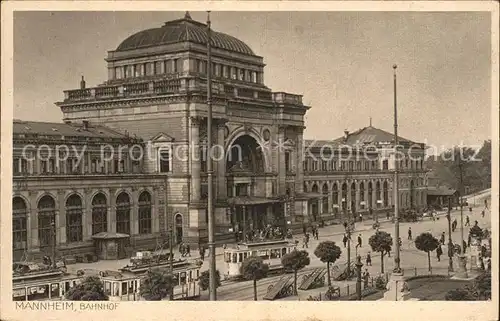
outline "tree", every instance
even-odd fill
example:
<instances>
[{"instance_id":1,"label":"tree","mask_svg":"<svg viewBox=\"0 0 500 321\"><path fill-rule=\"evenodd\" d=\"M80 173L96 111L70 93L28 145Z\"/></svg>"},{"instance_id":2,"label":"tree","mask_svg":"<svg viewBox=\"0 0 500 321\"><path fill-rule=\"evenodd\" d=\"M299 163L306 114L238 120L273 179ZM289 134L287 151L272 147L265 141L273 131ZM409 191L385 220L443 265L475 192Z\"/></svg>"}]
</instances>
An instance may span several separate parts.
<instances>
[{"instance_id":1,"label":"tree","mask_svg":"<svg viewBox=\"0 0 500 321\"><path fill-rule=\"evenodd\" d=\"M81 283L76 285L67 292L65 296L67 300L76 301L109 301L108 295L104 294L104 287L102 281L96 276L89 276L84 279Z\"/></svg>"},{"instance_id":2,"label":"tree","mask_svg":"<svg viewBox=\"0 0 500 321\"><path fill-rule=\"evenodd\" d=\"M210 275L208 270L202 272L199 278L199 284L200 288L204 291L210 288ZM215 279L216 277L216 288L218 288L221 284L221 278L219 270L216 270Z\"/></svg>"},{"instance_id":3,"label":"tree","mask_svg":"<svg viewBox=\"0 0 500 321\"><path fill-rule=\"evenodd\" d=\"M146 275L141 281L139 292L144 299L148 301L159 301L163 299L169 295L177 282L173 275L161 270L157 269L155 270L149 270Z\"/></svg>"},{"instance_id":4,"label":"tree","mask_svg":"<svg viewBox=\"0 0 500 321\"><path fill-rule=\"evenodd\" d=\"M377 231L375 234L370 237L368 242L374 252L379 252L381 255L381 273L384 273L384 256L386 253L390 253L393 244L393 240L390 234L384 231Z\"/></svg>"},{"instance_id":5,"label":"tree","mask_svg":"<svg viewBox=\"0 0 500 321\"><path fill-rule=\"evenodd\" d=\"M415 239L415 245L417 249L426 252L428 256L428 264L429 272L431 272L431 267L430 252L434 251L439 246L439 242L437 238L436 238L430 233L426 232L421 234Z\"/></svg>"},{"instance_id":6,"label":"tree","mask_svg":"<svg viewBox=\"0 0 500 321\"><path fill-rule=\"evenodd\" d=\"M297 294L297 271L305 267L310 264L310 260L308 252L303 250L299 251L295 250L285 255L281 259L282 264L286 270L292 270L294 273L294 293Z\"/></svg>"},{"instance_id":7,"label":"tree","mask_svg":"<svg viewBox=\"0 0 500 321\"><path fill-rule=\"evenodd\" d=\"M476 300L476 299L468 289L462 289L458 288L460 289L456 289L448 291L445 296L445 300L450 301L472 301Z\"/></svg>"},{"instance_id":8,"label":"tree","mask_svg":"<svg viewBox=\"0 0 500 321\"><path fill-rule=\"evenodd\" d=\"M255 256L251 256L243 261L240 271L244 278L248 280L253 280L254 296L254 300L257 301L257 280L261 279L266 277L270 267L266 264L264 264L262 258Z\"/></svg>"},{"instance_id":9,"label":"tree","mask_svg":"<svg viewBox=\"0 0 500 321\"><path fill-rule=\"evenodd\" d=\"M326 263L327 267L328 282L328 286L331 286L330 269L330 263L332 264L336 262L336 260L340 258L341 254L341 250L339 246L338 246L332 241L322 241L317 247L314 252L314 253L322 262Z\"/></svg>"}]
</instances>

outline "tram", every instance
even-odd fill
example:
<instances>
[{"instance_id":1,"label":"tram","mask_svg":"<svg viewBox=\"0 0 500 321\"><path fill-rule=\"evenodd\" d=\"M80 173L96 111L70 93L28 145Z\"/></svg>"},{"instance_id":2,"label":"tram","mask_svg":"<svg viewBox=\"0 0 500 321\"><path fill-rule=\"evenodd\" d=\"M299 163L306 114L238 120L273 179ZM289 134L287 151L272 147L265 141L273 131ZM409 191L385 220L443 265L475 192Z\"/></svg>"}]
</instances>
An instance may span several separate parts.
<instances>
[{"instance_id":1,"label":"tram","mask_svg":"<svg viewBox=\"0 0 500 321\"><path fill-rule=\"evenodd\" d=\"M70 275L66 273L66 268L62 262L56 264L56 267L47 266L47 265L29 262L17 262L13 264L13 301L62 300L66 292L80 282L80 278L75 275Z\"/></svg>"},{"instance_id":2,"label":"tram","mask_svg":"<svg viewBox=\"0 0 500 321\"><path fill-rule=\"evenodd\" d=\"M153 253L148 251L137 252L135 256L131 258L131 265L128 265L116 271L110 270L101 271L97 270L85 269L80 270L76 273L81 277L92 276L98 276L104 284L104 291L108 296L110 301L137 301L142 300L140 293L140 285L147 272L151 269L158 269L166 272L170 272L170 261L164 260L166 258L161 256L161 260L158 260L157 253ZM200 264L195 263L184 260L175 260L172 263L174 277L177 283L174 288L174 300L189 300L194 299L200 296L200 288L198 282L200 274Z\"/></svg>"},{"instance_id":3,"label":"tram","mask_svg":"<svg viewBox=\"0 0 500 321\"><path fill-rule=\"evenodd\" d=\"M234 245L225 249L224 254L224 265L225 269L224 278L226 280L237 280L242 278L241 271L240 271L243 261L250 256L257 256L262 258L264 264L269 264L269 273L279 273L283 272L283 267L281 263L281 258L285 255L296 249L296 244L291 242L288 240L268 240L270 241L265 241L241 243Z\"/></svg>"}]
</instances>

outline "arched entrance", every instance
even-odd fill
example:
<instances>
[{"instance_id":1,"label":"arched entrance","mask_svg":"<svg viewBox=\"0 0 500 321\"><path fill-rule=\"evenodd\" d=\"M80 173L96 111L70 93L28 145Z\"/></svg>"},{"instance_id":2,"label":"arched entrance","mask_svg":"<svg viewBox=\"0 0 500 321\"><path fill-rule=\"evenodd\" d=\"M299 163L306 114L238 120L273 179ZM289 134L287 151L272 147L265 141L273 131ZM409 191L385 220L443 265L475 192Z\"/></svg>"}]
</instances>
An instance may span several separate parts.
<instances>
[{"instance_id":1,"label":"arched entrance","mask_svg":"<svg viewBox=\"0 0 500 321\"><path fill-rule=\"evenodd\" d=\"M317 221L319 205L318 207L318 199L313 199L311 202L311 212L313 219L313 221ZM317 184L313 184L312 188L312 192L315 193L319 193L319 188Z\"/></svg>"},{"instance_id":2,"label":"arched entrance","mask_svg":"<svg viewBox=\"0 0 500 321\"><path fill-rule=\"evenodd\" d=\"M13 239L13 259L18 260L23 257L24 253L27 249L27 220L28 212L26 203L23 198L17 196L13 198L13 203L12 207L13 211L12 223Z\"/></svg>"},{"instance_id":3,"label":"arched entrance","mask_svg":"<svg viewBox=\"0 0 500 321\"><path fill-rule=\"evenodd\" d=\"M226 150L226 164L227 182L228 202L230 206L231 220L232 229L237 239L242 240L253 239L258 232L269 227L277 228L275 227L286 228L285 214L286 202L286 195L279 195L283 198L279 200L267 197L267 192L270 186L272 189L272 194L276 194L276 184L272 177L266 176L266 157L261 146L256 138L249 134L243 134L235 139Z\"/></svg>"},{"instance_id":4,"label":"arched entrance","mask_svg":"<svg viewBox=\"0 0 500 321\"><path fill-rule=\"evenodd\" d=\"M226 170L228 173L235 172L264 173L265 171L265 157L262 152L262 148L255 138L249 135L241 135L230 146L226 154Z\"/></svg>"},{"instance_id":5,"label":"arched entrance","mask_svg":"<svg viewBox=\"0 0 500 321\"><path fill-rule=\"evenodd\" d=\"M176 244L180 244L182 242L183 236L183 219L181 214L179 213L177 214L176 214L174 218L175 232L175 240Z\"/></svg>"},{"instance_id":6,"label":"arched entrance","mask_svg":"<svg viewBox=\"0 0 500 321\"><path fill-rule=\"evenodd\" d=\"M39 244L40 248L43 248L48 251L47 247L54 246L54 243L53 237L55 232L55 210L56 206L54 198L48 195L44 195L39 201L37 206L38 212L38 232Z\"/></svg>"}]
</instances>

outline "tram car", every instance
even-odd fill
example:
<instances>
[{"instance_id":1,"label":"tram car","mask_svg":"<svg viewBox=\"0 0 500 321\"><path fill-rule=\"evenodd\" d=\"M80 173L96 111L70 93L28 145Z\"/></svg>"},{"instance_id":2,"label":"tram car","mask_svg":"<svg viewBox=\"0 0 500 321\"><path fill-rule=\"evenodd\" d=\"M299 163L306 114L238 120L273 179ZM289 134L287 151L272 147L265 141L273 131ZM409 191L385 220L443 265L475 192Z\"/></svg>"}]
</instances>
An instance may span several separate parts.
<instances>
[{"instance_id":1,"label":"tram car","mask_svg":"<svg viewBox=\"0 0 500 321\"><path fill-rule=\"evenodd\" d=\"M13 281L19 280L34 279L38 278L47 277L59 276L66 273L67 270L64 262L60 261L56 262L56 266L48 265L40 263L30 262L13 262Z\"/></svg>"},{"instance_id":2,"label":"tram car","mask_svg":"<svg viewBox=\"0 0 500 321\"><path fill-rule=\"evenodd\" d=\"M35 263L14 263L13 292L13 301L32 301L55 300L63 300L66 293L71 288L80 283L80 277L76 275L70 275L66 273L64 269L41 266Z\"/></svg>"},{"instance_id":3,"label":"tram car","mask_svg":"<svg viewBox=\"0 0 500 321\"><path fill-rule=\"evenodd\" d=\"M104 284L104 291L109 297L109 301L137 301L142 300L140 293L140 285L147 272L151 269L158 269L166 272L170 272L170 262L159 262L153 261L147 265L144 261L139 264L134 264L128 265L116 271L111 270L99 271L101 270L85 269L80 270L76 273L82 278L89 276L98 276ZM174 300L189 300L194 299L200 296L199 278L201 265L197 263L189 262L182 260L173 261L173 274L177 283L174 288ZM134 260L139 256L135 255Z\"/></svg>"},{"instance_id":4,"label":"tram car","mask_svg":"<svg viewBox=\"0 0 500 321\"><path fill-rule=\"evenodd\" d=\"M242 278L241 271L240 271L243 261L250 256L257 256L262 258L264 264L269 264L269 274L278 273L282 273L284 270L280 259L285 255L296 249L296 244L291 242L288 240L271 240L273 241L250 242L233 245L225 249L224 254L224 268L225 266L224 277L225 280L237 280Z\"/></svg>"}]
</instances>

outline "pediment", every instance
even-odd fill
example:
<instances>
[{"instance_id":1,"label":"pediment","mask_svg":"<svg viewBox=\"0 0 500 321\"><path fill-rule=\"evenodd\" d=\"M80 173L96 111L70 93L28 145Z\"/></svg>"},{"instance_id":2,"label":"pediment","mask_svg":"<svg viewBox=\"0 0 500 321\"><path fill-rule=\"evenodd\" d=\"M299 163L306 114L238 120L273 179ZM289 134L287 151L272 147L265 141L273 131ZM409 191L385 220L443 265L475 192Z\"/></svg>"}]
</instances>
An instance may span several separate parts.
<instances>
[{"instance_id":1,"label":"pediment","mask_svg":"<svg viewBox=\"0 0 500 321\"><path fill-rule=\"evenodd\" d=\"M173 142L175 139L171 136L165 133L161 132L160 132L151 139L152 142Z\"/></svg>"}]
</instances>

